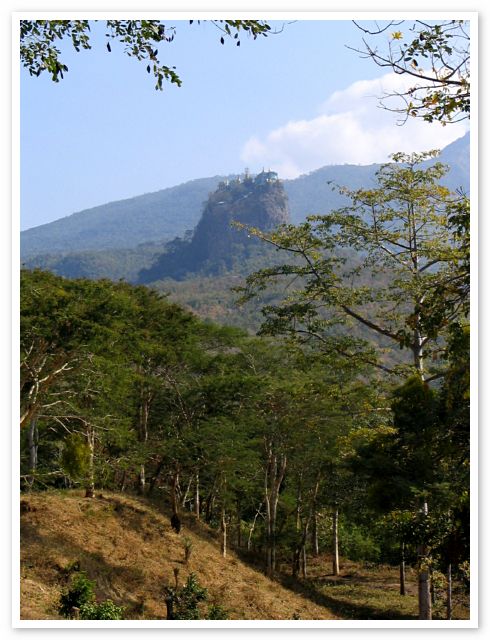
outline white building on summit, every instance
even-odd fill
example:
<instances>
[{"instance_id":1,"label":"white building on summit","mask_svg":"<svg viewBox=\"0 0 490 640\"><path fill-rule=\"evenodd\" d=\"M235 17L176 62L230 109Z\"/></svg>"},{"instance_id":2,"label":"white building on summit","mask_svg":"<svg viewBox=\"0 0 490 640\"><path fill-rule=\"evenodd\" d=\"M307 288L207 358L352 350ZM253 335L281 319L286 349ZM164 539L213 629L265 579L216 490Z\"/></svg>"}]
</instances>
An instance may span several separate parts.
<instances>
[{"instance_id":1,"label":"white building on summit","mask_svg":"<svg viewBox=\"0 0 490 640\"><path fill-rule=\"evenodd\" d=\"M233 180L226 179L218 183L218 190L222 191L232 189L233 184L239 184L243 183L247 185L255 184L261 186L279 181L277 172L269 170L270 171L261 170L263 171L253 178L247 168L243 176L238 176Z\"/></svg>"},{"instance_id":2,"label":"white building on summit","mask_svg":"<svg viewBox=\"0 0 490 640\"><path fill-rule=\"evenodd\" d=\"M256 184L261 185L272 182L275 182L279 180L278 175L276 172L270 170L266 172L264 170L255 177L254 181Z\"/></svg>"}]
</instances>

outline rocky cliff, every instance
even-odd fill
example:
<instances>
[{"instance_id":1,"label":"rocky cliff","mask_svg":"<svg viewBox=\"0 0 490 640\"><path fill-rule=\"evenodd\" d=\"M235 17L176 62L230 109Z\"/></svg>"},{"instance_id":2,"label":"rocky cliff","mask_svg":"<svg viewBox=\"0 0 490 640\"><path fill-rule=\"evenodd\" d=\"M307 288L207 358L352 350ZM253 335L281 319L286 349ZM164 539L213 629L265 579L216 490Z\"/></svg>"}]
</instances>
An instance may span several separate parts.
<instances>
[{"instance_id":1,"label":"rocky cliff","mask_svg":"<svg viewBox=\"0 0 490 640\"><path fill-rule=\"evenodd\" d=\"M290 221L287 197L282 183L274 172L263 172L254 177L247 174L232 181L220 182L217 190L210 194L204 208L202 216L191 236L183 240L178 238L167 245L167 250L155 263L151 268L141 271L140 282L145 283L168 277L179 279L184 278L188 273L203 272L210 274L216 274L235 267L240 260L250 257L257 249L259 241L252 237L244 230L235 228L232 223L237 222L264 230L271 230L279 225Z\"/></svg>"}]
</instances>

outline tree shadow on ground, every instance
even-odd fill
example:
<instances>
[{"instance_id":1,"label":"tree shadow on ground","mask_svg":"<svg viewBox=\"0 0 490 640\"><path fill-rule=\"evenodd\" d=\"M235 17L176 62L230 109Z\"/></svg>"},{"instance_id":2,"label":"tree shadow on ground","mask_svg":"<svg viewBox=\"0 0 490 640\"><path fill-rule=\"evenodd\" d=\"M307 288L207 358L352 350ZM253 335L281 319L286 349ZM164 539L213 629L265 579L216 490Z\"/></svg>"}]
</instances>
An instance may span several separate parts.
<instances>
[{"instance_id":1,"label":"tree shadow on ground","mask_svg":"<svg viewBox=\"0 0 490 640\"><path fill-rule=\"evenodd\" d=\"M326 607L334 614L342 619L357 620L415 620L418 616L405 614L391 607L383 608L366 605L357 604L348 599L343 594L336 597L321 591L321 585L311 580L301 582L283 573L278 573L276 578L283 586L311 600L317 604ZM365 577L354 577L354 578L340 581L328 580L323 582L331 585L335 582L339 585L348 583L352 586L363 583L370 582Z\"/></svg>"}]
</instances>

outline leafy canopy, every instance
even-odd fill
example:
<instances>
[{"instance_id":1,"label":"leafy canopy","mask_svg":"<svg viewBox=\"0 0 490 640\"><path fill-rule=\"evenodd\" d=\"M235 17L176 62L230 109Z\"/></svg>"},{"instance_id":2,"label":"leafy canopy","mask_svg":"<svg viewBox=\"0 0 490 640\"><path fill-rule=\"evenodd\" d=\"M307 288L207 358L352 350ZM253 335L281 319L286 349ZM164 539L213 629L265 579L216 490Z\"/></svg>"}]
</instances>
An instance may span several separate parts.
<instances>
[{"instance_id":1,"label":"leafy canopy","mask_svg":"<svg viewBox=\"0 0 490 640\"><path fill-rule=\"evenodd\" d=\"M412 351L412 365L423 375L429 356L438 356L438 335L463 312L468 289L460 285L467 259L466 234L459 238L454 233L454 214L466 200L438 183L448 168L433 160L437 151L418 154L393 154L393 162L383 165L377 173L375 187L353 190L344 188L340 191L350 199L350 204L326 215L311 216L299 226L285 225L269 235L256 229L250 231L289 256L289 262L257 271L247 278L246 286L239 289L243 301L261 294L273 285L283 287L283 299L279 304L265 306L262 333L290 335L303 342L318 343L325 351L341 353L346 358L368 362L386 371L394 372L397 359L386 360L382 352L391 345Z\"/></svg>"},{"instance_id":2,"label":"leafy canopy","mask_svg":"<svg viewBox=\"0 0 490 640\"><path fill-rule=\"evenodd\" d=\"M386 94L382 100L382 105L387 109L401 114L403 123L410 117L418 117L428 122L438 121L445 124L470 118L470 47L469 22L464 20L447 20L440 22L428 22L417 20L409 27L405 21L391 21L381 27L377 22L375 28L371 29L356 23L365 35L362 49L355 49L363 57L372 59L378 66L392 69L395 74L413 77L413 85L404 91ZM383 49L372 43L372 35L379 40L382 33L390 34L390 39ZM390 99L394 97L403 103L401 107L393 107Z\"/></svg>"},{"instance_id":3,"label":"leafy canopy","mask_svg":"<svg viewBox=\"0 0 490 640\"><path fill-rule=\"evenodd\" d=\"M53 81L58 82L69 69L62 60L59 45L62 40L69 40L76 51L92 49L91 36L91 20L20 20L20 57L22 65L29 71L30 75L38 76L45 71L49 72ZM176 27L169 27L158 20L106 20L106 49L111 52L113 43L117 42L128 56L147 63L146 72L152 73L156 81L155 89L162 90L164 81L181 87L182 81L175 68L164 64L160 59L158 48L172 42L176 34ZM231 38L240 46L239 34L243 31L255 39L259 36L267 36L271 28L267 22L260 20L217 20L212 22L223 34L220 39L221 43L225 44L225 38Z\"/></svg>"}]
</instances>

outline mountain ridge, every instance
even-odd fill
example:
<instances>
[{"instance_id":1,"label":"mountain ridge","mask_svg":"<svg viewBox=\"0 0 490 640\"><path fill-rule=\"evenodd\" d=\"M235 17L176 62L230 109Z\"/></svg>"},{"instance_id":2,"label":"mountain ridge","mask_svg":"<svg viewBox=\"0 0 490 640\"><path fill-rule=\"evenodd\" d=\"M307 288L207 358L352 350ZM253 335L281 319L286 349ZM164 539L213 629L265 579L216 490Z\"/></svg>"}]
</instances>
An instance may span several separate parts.
<instances>
[{"instance_id":1,"label":"mountain ridge","mask_svg":"<svg viewBox=\"0 0 490 640\"><path fill-rule=\"evenodd\" d=\"M21 232L21 258L44 254L59 254L64 255L75 252L115 249L134 249L142 244L167 242L195 227L200 219L205 202L221 181L236 179L236 174L229 176L217 176L196 179L165 189L109 203L74 213L69 216ZM328 165L294 179L282 181L288 197L292 222L296 224L304 220L307 214L324 213L345 203L340 195L332 191L329 182L356 188L368 186L380 164L364 165L345 164L341 165ZM460 187L469 192L469 133L442 149L440 160L452 166L445 183L453 189Z\"/></svg>"}]
</instances>

